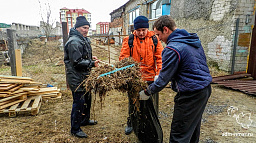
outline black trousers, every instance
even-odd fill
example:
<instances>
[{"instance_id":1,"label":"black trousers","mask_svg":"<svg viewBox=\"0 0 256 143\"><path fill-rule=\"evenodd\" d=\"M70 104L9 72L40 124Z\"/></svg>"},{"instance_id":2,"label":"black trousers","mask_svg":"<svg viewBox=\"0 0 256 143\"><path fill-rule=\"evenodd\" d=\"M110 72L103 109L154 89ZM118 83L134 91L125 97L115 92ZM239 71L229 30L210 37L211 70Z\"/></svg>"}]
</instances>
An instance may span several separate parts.
<instances>
[{"instance_id":1,"label":"black trousers","mask_svg":"<svg viewBox=\"0 0 256 143\"><path fill-rule=\"evenodd\" d=\"M211 94L211 87L209 84L208 86L201 90L193 92L179 93L175 96L174 101L175 102L174 109L173 118L171 126L170 139L169 143L197 143L199 142L200 130L202 115L203 113L208 100Z\"/></svg>"},{"instance_id":2,"label":"black trousers","mask_svg":"<svg viewBox=\"0 0 256 143\"><path fill-rule=\"evenodd\" d=\"M71 114L71 133L76 133L82 130L80 128L81 124L88 122L90 118L91 99L91 95L90 92L73 92L72 90L73 102Z\"/></svg>"}]
</instances>

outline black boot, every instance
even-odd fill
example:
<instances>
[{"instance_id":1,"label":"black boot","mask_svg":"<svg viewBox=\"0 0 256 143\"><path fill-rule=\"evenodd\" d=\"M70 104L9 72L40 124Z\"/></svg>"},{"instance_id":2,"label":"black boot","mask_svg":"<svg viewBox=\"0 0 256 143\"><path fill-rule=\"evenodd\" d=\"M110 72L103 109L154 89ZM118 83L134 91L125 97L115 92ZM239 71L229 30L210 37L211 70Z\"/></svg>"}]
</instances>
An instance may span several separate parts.
<instances>
[{"instance_id":1,"label":"black boot","mask_svg":"<svg viewBox=\"0 0 256 143\"><path fill-rule=\"evenodd\" d=\"M80 138L87 138L88 137L86 133L85 134L82 130L76 133L70 133L73 135Z\"/></svg>"},{"instance_id":2,"label":"black boot","mask_svg":"<svg viewBox=\"0 0 256 143\"><path fill-rule=\"evenodd\" d=\"M90 120L86 122L82 122L81 125L81 126L92 125L96 125L97 123L97 121L95 120Z\"/></svg>"},{"instance_id":3,"label":"black boot","mask_svg":"<svg viewBox=\"0 0 256 143\"><path fill-rule=\"evenodd\" d=\"M125 128L125 134L128 135L132 133L133 129L130 117L128 117L127 120L127 126Z\"/></svg>"}]
</instances>

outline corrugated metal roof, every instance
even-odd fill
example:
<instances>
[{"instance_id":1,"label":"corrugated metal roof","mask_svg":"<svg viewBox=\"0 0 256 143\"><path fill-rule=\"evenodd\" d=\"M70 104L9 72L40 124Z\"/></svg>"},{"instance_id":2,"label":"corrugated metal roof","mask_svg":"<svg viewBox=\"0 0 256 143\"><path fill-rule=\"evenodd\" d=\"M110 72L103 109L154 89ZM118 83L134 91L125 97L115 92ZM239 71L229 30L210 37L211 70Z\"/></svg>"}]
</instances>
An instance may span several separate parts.
<instances>
[{"instance_id":1,"label":"corrugated metal roof","mask_svg":"<svg viewBox=\"0 0 256 143\"><path fill-rule=\"evenodd\" d=\"M247 94L254 95L256 95L256 80L254 80L252 79L250 74L240 74L238 75L230 75L218 77L214 77L212 83L216 83L220 85L222 85L228 88L231 88L235 90L238 90Z\"/></svg>"}]
</instances>

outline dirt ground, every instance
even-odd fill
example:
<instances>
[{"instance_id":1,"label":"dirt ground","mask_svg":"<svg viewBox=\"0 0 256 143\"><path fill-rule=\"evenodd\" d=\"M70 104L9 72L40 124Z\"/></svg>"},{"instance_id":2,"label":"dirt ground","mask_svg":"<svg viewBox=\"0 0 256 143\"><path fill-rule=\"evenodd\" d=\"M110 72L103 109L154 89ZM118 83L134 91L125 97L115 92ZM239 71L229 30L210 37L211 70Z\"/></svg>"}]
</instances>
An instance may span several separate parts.
<instances>
[{"instance_id":1,"label":"dirt ground","mask_svg":"<svg viewBox=\"0 0 256 143\"><path fill-rule=\"evenodd\" d=\"M18 114L16 118L11 118L6 114L0 114L0 142L7 143L11 142L13 143L17 142L32 143L38 142L47 143L115 143L135 143L139 142L134 134L128 135L124 135L124 129L126 125L126 120L128 113L128 100L126 94L115 91L110 91L101 104L97 95L93 97L92 119L98 120L98 124L94 126L85 126L81 129L87 133L89 137L85 139L81 139L70 135L70 116L72 104L72 96L70 91L66 89L64 65L56 65L57 62L63 60L63 51L59 50L55 43L47 46L53 46L56 50L49 50L39 53L43 45L37 44L27 49L23 57L23 76L27 77L31 77L36 81L51 84L61 89L62 99L53 99L43 100L38 116L32 116L29 114ZM256 98L238 91L227 89L218 85L212 84L212 93L205 110L202 121L200 143L223 143L227 142L238 143L253 143L256 139L256 107L255 109ZM173 110L175 93L170 88L166 88L159 93L159 118L163 131L164 139L164 143L169 142L169 137ZM11 75L11 68L3 65L0 69L0 75ZM218 71L210 69L213 76L223 73ZM50 60L47 54L52 54Z\"/></svg>"}]
</instances>

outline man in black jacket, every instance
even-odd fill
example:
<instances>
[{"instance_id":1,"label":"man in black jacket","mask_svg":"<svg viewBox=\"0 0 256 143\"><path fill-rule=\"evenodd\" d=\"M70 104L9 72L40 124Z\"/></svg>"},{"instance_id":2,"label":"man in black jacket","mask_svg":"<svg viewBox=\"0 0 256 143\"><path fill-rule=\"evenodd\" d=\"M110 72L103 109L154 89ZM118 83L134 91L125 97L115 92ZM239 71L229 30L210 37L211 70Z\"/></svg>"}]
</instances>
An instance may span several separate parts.
<instances>
[{"instance_id":1,"label":"man in black jacket","mask_svg":"<svg viewBox=\"0 0 256 143\"><path fill-rule=\"evenodd\" d=\"M89 74L92 67L97 67L99 62L96 56L92 56L92 49L90 44L90 40L87 37L87 35L90 25L84 16L78 16L76 22L75 27L70 29L69 39L65 45L64 54L64 60L66 68L66 77L68 85L72 92L73 99L73 103L71 115L71 134L77 137L86 138L87 134L82 131L80 127L87 125L94 125L98 122L90 119L91 97L91 93L85 91L84 87L81 83L86 79Z\"/></svg>"}]
</instances>

